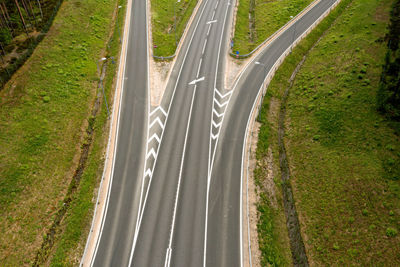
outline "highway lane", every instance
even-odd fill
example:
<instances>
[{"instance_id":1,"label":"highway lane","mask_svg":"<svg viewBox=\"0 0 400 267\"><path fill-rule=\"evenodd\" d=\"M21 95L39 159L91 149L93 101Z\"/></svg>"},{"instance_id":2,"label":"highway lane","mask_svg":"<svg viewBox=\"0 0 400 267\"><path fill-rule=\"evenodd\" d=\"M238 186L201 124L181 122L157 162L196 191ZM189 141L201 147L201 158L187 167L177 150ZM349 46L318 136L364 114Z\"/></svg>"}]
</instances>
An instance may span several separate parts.
<instances>
[{"instance_id":1,"label":"highway lane","mask_svg":"<svg viewBox=\"0 0 400 267\"><path fill-rule=\"evenodd\" d=\"M251 63L238 81L233 93L227 112L216 154L212 175L210 194L209 228L208 233L209 237L207 245L207 266L239 266L241 252L240 241L240 223L241 219L240 212L240 204L243 145L247 124L252 108L265 77L277 60L294 41L335 2L331 0L322 0L301 18L287 29L277 38L257 57L253 61L260 61L264 66Z\"/></svg>"},{"instance_id":2,"label":"highway lane","mask_svg":"<svg viewBox=\"0 0 400 267\"><path fill-rule=\"evenodd\" d=\"M97 245L95 254L92 262L93 266L127 266L131 249L134 232L140 193L140 185L143 169L145 149L144 145L147 137L147 112L148 108L147 73L147 42L146 19L143 13L145 9L146 2L141 0L133 0L131 11L130 31L128 43L124 77L125 78L122 99L115 160L109 201L101 235Z\"/></svg>"}]
</instances>

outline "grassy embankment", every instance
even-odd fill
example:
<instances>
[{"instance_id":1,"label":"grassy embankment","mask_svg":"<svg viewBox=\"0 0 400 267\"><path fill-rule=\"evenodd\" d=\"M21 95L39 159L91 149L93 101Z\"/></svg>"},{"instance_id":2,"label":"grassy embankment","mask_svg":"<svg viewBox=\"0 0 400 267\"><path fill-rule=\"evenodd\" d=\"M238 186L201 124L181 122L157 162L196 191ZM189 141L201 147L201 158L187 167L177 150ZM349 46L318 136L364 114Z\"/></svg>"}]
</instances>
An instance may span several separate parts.
<instances>
[{"instance_id":1,"label":"grassy embankment","mask_svg":"<svg viewBox=\"0 0 400 267\"><path fill-rule=\"evenodd\" d=\"M158 47L153 49L154 56L164 57L171 56L175 53L176 45L179 41L185 29L186 25L192 14L193 10L197 3L197 0L181 0L181 2L164 0L151 0L151 11L152 31L153 45ZM175 31L175 20L174 14L176 14L176 34Z\"/></svg>"},{"instance_id":2,"label":"grassy embankment","mask_svg":"<svg viewBox=\"0 0 400 267\"><path fill-rule=\"evenodd\" d=\"M233 51L239 51L240 54L246 54L252 51L255 47L261 43L275 32L289 21L291 16L295 16L308 5L313 1L311 0L275 0L271 1L255 0L241 0L239 3L236 20ZM249 19L249 13L251 14Z\"/></svg>"},{"instance_id":3,"label":"grassy embankment","mask_svg":"<svg viewBox=\"0 0 400 267\"><path fill-rule=\"evenodd\" d=\"M98 185L103 171L105 150L109 130L108 125L106 106L103 104L99 110L92 127L94 131L92 139L92 146L88 156L86 167L82 175L79 190L74 196L70 209L67 213L61 225L62 234L58 235L55 241L57 242L52 251L52 255L49 260L52 266L57 266L71 264L73 259L76 265L80 261L90 229L94 206L93 199L93 193ZM114 31L112 36L108 43L106 55L115 57L115 61L118 62L122 37L127 0L118 0L118 6L121 6L116 15L114 22ZM115 85L115 76L118 69L118 64L112 64L108 63L105 77L103 82L109 106L111 102Z\"/></svg>"},{"instance_id":4,"label":"grassy embankment","mask_svg":"<svg viewBox=\"0 0 400 267\"><path fill-rule=\"evenodd\" d=\"M344 0L337 9L294 49L277 72L269 87L263 110L262 125L257 153L258 167L255 173L259 184L265 183L265 160L268 148L272 149L276 165L278 161L277 134L277 118L283 93L289 85L289 79L298 64L322 34L327 32L308 55L291 88L287 106L285 142L292 174L292 185L302 228L302 232L311 266L368 266L373 265L398 266L400 262L400 237L398 233L400 226L400 183L398 177L393 175L393 166L400 158L400 142L390 123L376 111L376 95L386 48L383 40L392 0L352 1L348 8L344 8L350 0ZM281 214L283 210L274 208L268 196L261 205L261 217L259 230L263 260L272 263L278 247L275 251L273 245L277 243L276 237L280 226L275 218ZM280 179L276 177L275 184L279 191ZM330 28L331 21L344 10ZM263 239L269 239L271 245L265 245Z\"/></svg>"},{"instance_id":5,"label":"grassy embankment","mask_svg":"<svg viewBox=\"0 0 400 267\"><path fill-rule=\"evenodd\" d=\"M103 149L105 138L106 111L103 103L95 119L89 117L97 94L97 59L106 54L105 47L110 33L112 17L117 4L117 0L109 1L88 0L83 2L77 1L67 1L63 3L46 38L42 41L26 64L21 68L5 87L1 93L0 124L0 245L0 266L18 266L32 264L58 211L62 208L65 197L71 186L71 180L79 161L81 147L86 143L88 122L94 125L93 145L80 183L76 192L72 197L71 205L56 232L53 265L77 263L84 244L91 217L93 192L101 172ZM109 97L112 79L107 79L106 93ZM108 54L116 53L118 45L111 44ZM115 66L111 66L109 73L115 70Z\"/></svg>"}]
</instances>

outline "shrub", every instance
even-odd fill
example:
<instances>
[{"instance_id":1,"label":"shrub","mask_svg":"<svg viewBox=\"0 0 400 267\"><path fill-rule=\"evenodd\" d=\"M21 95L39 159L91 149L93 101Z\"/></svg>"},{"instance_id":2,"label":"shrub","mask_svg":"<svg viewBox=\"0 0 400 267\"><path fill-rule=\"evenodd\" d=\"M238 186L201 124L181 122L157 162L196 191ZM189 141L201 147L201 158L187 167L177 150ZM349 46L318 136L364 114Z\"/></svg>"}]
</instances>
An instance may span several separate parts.
<instances>
[{"instance_id":1,"label":"shrub","mask_svg":"<svg viewBox=\"0 0 400 267\"><path fill-rule=\"evenodd\" d=\"M1 42L3 46L7 46L12 40L12 36L10 32L7 28L4 28L0 29L0 42Z\"/></svg>"},{"instance_id":2,"label":"shrub","mask_svg":"<svg viewBox=\"0 0 400 267\"><path fill-rule=\"evenodd\" d=\"M398 233L398 232L395 228L389 227L386 229L386 236L391 237L395 237Z\"/></svg>"}]
</instances>

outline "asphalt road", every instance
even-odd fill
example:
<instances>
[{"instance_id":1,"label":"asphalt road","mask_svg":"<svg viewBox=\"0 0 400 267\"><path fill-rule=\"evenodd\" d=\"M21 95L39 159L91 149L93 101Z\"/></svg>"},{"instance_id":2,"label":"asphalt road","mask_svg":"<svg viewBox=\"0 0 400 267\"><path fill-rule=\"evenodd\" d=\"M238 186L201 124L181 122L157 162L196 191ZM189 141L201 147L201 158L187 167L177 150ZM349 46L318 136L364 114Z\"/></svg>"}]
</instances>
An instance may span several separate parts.
<instances>
[{"instance_id":1,"label":"asphalt road","mask_svg":"<svg viewBox=\"0 0 400 267\"><path fill-rule=\"evenodd\" d=\"M139 203L141 180L145 155L145 146L147 135L147 113L148 109L147 74L147 53L146 19L143 15L146 2L141 0L134 0L132 6L130 29L125 68L122 99L116 151L110 195L106 214L101 234L92 263L93 266L127 266L128 264L135 230Z\"/></svg>"},{"instance_id":2,"label":"asphalt road","mask_svg":"<svg viewBox=\"0 0 400 267\"><path fill-rule=\"evenodd\" d=\"M132 17L125 74L126 80L124 90L112 187L103 229L93 262L95 266L241 266L242 260L240 230L241 168L243 144L247 122L254 102L266 74L280 56L298 36L302 34L321 14L334 3L330 0L323 0L269 45L257 59L266 66L250 64L233 90L229 91L224 88L224 65L229 39L229 31L234 3L226 0L203 0L180 51L160 107L148 107L147 88L147 57L145 1L133 0Z\"/></svg>"}]
</instances>

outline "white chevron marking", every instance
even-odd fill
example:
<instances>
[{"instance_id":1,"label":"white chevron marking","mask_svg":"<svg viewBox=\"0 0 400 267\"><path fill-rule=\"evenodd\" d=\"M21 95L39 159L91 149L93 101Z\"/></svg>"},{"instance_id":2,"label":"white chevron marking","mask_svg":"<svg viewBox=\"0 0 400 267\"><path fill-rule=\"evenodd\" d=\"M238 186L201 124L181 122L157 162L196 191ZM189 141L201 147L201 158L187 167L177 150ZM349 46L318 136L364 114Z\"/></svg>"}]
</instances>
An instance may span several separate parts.
<instances>
[{"instance_id":1,"label":"white chevron marking","mask_svg":"<svg viewBox=\"0 0 400 267\"><path fill-rule=\"evenodd\" d=\"M158 116L150 125L149 128L152 128L155 123L158 122L158 123L162 129L164 129L164 125L163 124L159 118Z\"/></svg>"},{"instance_id":2,"label":"white chevron marking","mask_svg":"<svg viewBox=\"0 0 400 267\"><path fill-rule=\"evenodd\" d=\"M224 114L224 112L220 113L218 113L214 108L213 110L214 114L219 118L223 116Z\"/></svg>"},{"instance_id":3,"label":"white chevron marking","mask_svg":"<svg viewBox=\"0 0 400 267\"><path fill-rule=\"evenodd\" d=\"M156 157L156 153L154 149L155 148L151 148L151 149L148 153L146 157L146 161L150 156L153 156L154 160Z\"/></svg>"},{"instance_id":4,"label":"white chevron marking","mask_svg":"<svg viewBox=\"0 0 400 267\"><path fill-rule=\"evenodd\" d=\"M215 140L216 139L218 138L219 134L219 132L215 135L211 133L211 138Z\"/></svg>"},{"instance_id":5,"label":"white chevron marking","mask_svg":"<svg viewBox=\"0 0 400 267\"><path fill-rule=\"evenodd\" d=\"M214 100L219 107L221 108L227 105L228 101L227 101L222 104L216 99L214 99Z\"/></svg>"},{"instance_id":6,"label":"white chevron marking","mask_svg":"<svg viewBox=\"0 0 400 267\"><path fill-rule=\"evenodd\" d=\"M215 92L219 95L220 98L224 98L229 95L232 94L232 91L228 91L227 93L223 94L221 94L217 88L215 88Z\"/></svg>"},{"instance_id":7,"label":"white chevron marking","mask_svg":"<svg viewBox=\"0 0 400 267\"><path fill-rule=\"evenodd\" d=\"M150 179L152 177L152 173L151 168L148 168L145 173L144 176L144 177L149 176Z\"/></svg>"},{"instance_id":8,"label":"white chevron marking","mask_svg":"<svg viewBox=\"0 0 400 267\"><path fill-rule=\"evenodd\" d=\"M149 144L153 139L156 139L158 143L160 143L160 139L156 133L154 133L150 138L148 141Z\"/></svg>"},{"instance_id":9,"label":"white chevron marking","mask_svg":"<svg viewBox=\"0 0 400 267\"><path fill-rule=\"evenodd\" d=\"M213 119L212 124L215 128L219 128L221 126L222 122L218 123L216 123Z\"/></svg>"},{"instance_id":10,"label":"white chevron marking","mask_svg":"<svg viewBox=\"0 0 400 267\"><path fill-rule=\"evenodd\" d=\"M150 111L150 116L151 116L156 112L159 110L164 114L165 117L167 114L164 109L160 106L159 106L156 108L151 112Z\"/></svg>"}]
</instances>

